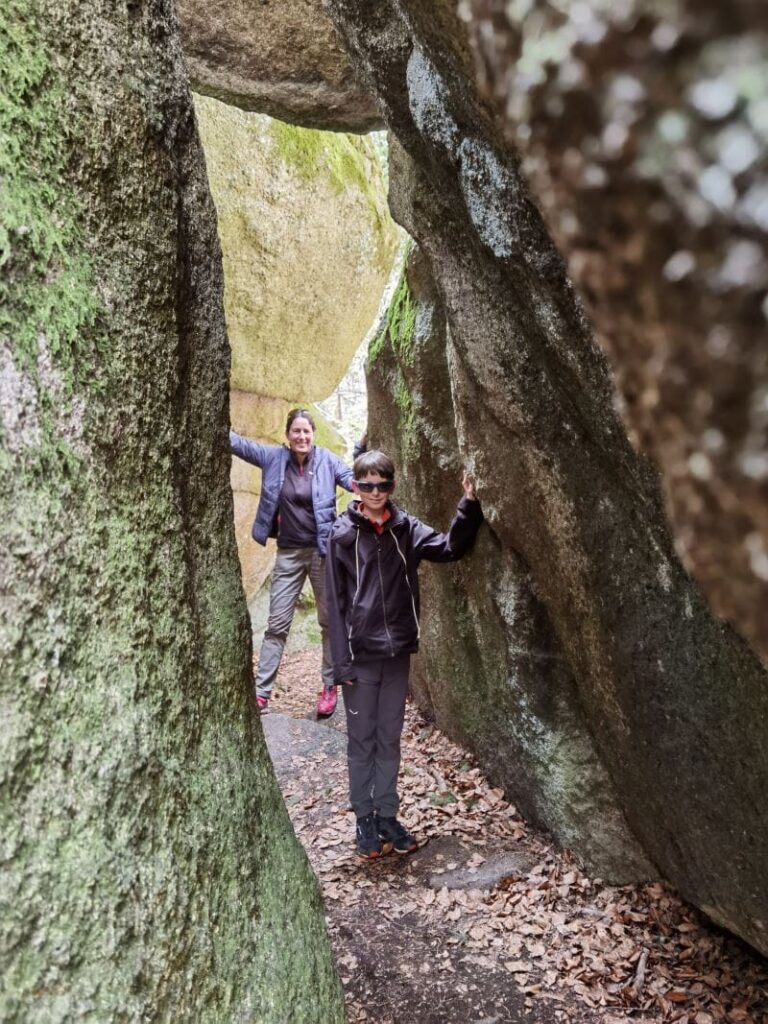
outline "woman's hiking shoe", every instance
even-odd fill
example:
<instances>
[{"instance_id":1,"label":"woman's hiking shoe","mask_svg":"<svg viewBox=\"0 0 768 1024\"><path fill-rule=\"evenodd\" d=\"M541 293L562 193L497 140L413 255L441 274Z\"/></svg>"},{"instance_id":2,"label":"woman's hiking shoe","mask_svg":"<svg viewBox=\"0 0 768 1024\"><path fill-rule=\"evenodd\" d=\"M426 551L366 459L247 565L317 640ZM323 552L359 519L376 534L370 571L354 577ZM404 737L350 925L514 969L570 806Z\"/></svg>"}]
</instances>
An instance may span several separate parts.
<instances>
[{"instance_id":1,"label":"woman's hiking shoe","mask_svg":"<svg viewBox=\"0 0 768 1024\"><path fill-rule=\"evenodd\" d=\"M376 820L373 811L365 816L357 818L356 831L357 856L366 859L374 859L390 852L392 848L391 843L382 843L377 830Z\"/></svg>"},{"instance_id":2,"label":"woman's hiking shoe","mask_svg":"<svg viewBox=\"0 0 768 1024\"><path fill-rule=\"evenodd\" d=\"M375 821L377 833L382 842L386 844L392 844L395 852L399 854L407 854L418 850L418 842L395 817L381 817L377 815Z\"/></svg>"},{"instance_id":3,"label":"woman's hiking shoe","mask_svg":"<svg viewBox=\"0 0 768 1024\"><path fill-rule=\"evenodd\" d=\"M335 712L337 704L337 689L335 685L329 687L325 687L319 697L317 705L317 714L318 718L329 717Z\"/></svg>"},{"instance_id":4,"label":"woman's hiking shoe","mask_svg":"<svg viewBox=\"0 0 768 1024\"><path fill-rule=\"evenodd\" d=\"M268 699L257 695L256 700L257 706L260 714L266 714L268 711Z\"/></svg>"}]
</instances>

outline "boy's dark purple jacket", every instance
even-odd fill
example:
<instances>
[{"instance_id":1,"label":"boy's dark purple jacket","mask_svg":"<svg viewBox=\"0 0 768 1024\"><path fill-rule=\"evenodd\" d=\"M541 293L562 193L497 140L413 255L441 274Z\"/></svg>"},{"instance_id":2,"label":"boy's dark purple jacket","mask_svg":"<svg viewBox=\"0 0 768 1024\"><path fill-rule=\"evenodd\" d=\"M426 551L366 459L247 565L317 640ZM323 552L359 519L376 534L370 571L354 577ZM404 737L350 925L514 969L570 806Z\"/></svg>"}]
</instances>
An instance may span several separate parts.
<instances>
[{"instance_id":1,"label":"boy's dark purple jacket","mask_svg":"<svg viewBox=\"0 0 768 1024\"><path fill-rule=\"evenodd\" d=\"M419 593L417 572L420 561L448 562L458 560L470 549L483 518L480 502L462 498L448 533L439 533L396 506L387 504L391 516L380 535L358 510L356 501L336 520L331 532L326 562L328 612L335 681L355 680L355 663L417 652L419 637Z\"/></svg>"}]
</instances>

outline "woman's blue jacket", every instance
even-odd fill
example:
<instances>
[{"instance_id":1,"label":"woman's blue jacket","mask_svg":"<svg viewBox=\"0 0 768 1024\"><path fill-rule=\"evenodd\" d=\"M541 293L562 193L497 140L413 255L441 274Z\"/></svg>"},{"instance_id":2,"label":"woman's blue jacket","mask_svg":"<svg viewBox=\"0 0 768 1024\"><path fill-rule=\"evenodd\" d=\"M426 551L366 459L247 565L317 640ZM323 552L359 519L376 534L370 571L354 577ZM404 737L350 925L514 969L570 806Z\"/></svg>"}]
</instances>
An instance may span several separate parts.
<instances>
[{"instance_id":1,"label":"woman's blue jacket","mask_svg":"<svg viewBox=\"0 0 768 1024\"><path fill-rule=\"evenodd\" d=\"M264 546L268 538L275 535L275 523L286 466L291 456L290 448L284 446L259 444L230 430L230 445L232 453L247 462L261 468L262 474L261 494L252 529L253 539ZM328 537L336 515L336 485L352 491L353 472L333 453L321 447L314 447L312 477L312 496L317 535L317 545L320 556L325 557Z\"/></svg>"}]
</instances>

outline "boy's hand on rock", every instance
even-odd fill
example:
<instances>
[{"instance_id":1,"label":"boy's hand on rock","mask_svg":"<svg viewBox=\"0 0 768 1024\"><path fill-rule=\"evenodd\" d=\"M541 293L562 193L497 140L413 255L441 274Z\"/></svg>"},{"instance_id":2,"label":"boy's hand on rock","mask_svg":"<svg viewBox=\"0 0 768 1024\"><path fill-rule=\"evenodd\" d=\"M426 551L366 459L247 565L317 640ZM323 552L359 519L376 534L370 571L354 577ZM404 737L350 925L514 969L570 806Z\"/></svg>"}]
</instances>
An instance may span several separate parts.
<instances>
[{"instance_id":1,"label":"boy's hand on rock","mask_svg":"<svg viewBox=\"0 0 768 1024\"><path fill-rule=\"evenodd\" d=\"M469 473L465 470L463 475L462 484L465 496L469 500L477 500L474 484L473 480Z\"/></svg>"}]
</instances>

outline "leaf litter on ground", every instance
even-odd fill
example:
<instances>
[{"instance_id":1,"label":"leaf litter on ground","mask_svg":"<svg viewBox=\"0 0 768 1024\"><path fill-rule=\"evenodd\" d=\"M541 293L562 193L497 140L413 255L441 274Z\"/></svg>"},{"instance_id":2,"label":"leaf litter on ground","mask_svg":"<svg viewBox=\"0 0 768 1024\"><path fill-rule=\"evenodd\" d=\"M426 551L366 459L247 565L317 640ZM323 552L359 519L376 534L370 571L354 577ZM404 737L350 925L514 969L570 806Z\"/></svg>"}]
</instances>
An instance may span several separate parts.
<instances>
[{"instance_id":1,"label":"leaf litter on ground","mask_svg":"<svg viewBox=\"0 0 768 1024\"><path fill-rule=\"evenodd\" d=\"M557 849L524 821L502 791L490 784L470 754L449 740L409 702L403 736L400 817L423 844L453 836L465 851L432 868L433 879L460 866L473 870L485 863L487 850L522 849L534 867L525 873L508 875L492 890L434 888L413 872L408 858L387 857L368 865L354 854L354 820L348 806L345 758L324 761L321 774L312 758L294 757L299 770L283 788L290 817L321 885L328 924L352 1024L369 1020L371 974L366 980L368 994L356 980L356 959L340 940L340 908L355 906L363 896L385 920L406 924L415 914L426 929L445 930L445 945L478 971L502 968L525 996L525 1009L534 1010L534 1000L548 1000L554 1008L550 1019L558 1021L641 1021L650 1024L768 1024L768 964L739 940L720 932L662 882L617 887L587 875L569 851ZM313 717L319 673L319 651L313 648L284 658L270 709L299 718ZM436 1019L448 1023L465 1019L459 991ZM440 969L431 962L401 964L403 970L426 977ZM329 727L343 729L342 698ZM447 973L456 968L448 959L441 968ZM379 1010L374 1019L384 1024Z\"/></svg>"}]
</instances>

